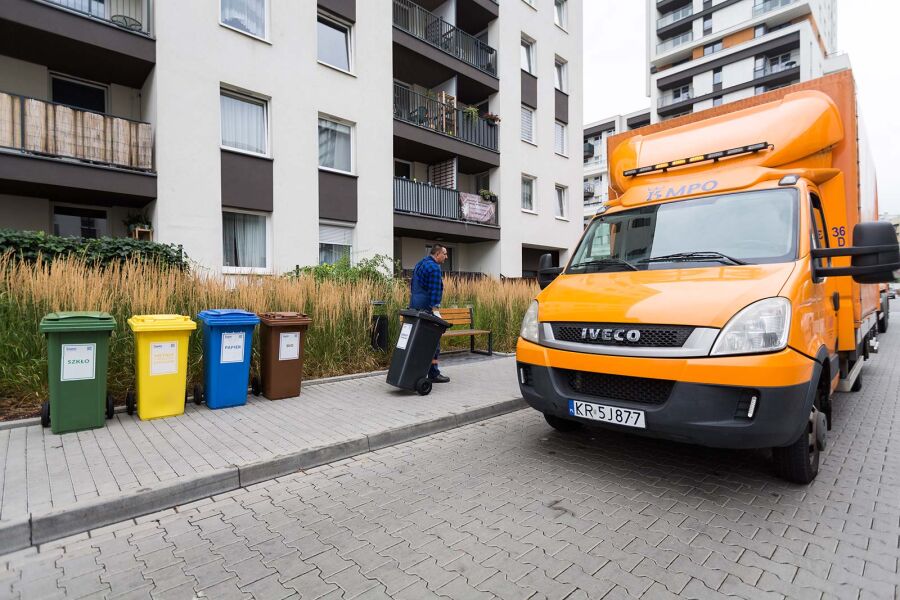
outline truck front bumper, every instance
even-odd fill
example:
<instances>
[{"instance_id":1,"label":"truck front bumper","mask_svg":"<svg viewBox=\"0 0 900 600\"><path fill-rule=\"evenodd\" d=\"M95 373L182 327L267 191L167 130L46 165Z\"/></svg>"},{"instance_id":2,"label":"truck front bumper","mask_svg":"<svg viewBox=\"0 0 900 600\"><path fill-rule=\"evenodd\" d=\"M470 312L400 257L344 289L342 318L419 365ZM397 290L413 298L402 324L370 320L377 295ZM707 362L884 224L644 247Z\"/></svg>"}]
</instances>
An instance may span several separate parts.
<instances>
[{"instance_id":1,"label":"truck front bumper","mask_svg":"<svg viewBox=\"0 0 900 600\"><path fill-rule=\"evenodd\" d=\"M571 385L571 370L532 364L518 360L517 373L522 395L534 409L547 414L600 427L617 429L641 435L719 448L761 448L785 446L795 442L806 426L816 390L816 384L821 367L803 356L811 368L806 382L784 386L736 385L674 381L668 396L653 403L618 399L576 392ZM570 415L569 400L578 400L602 405L645 411L646 429L603 423ZM766 371L761 368L756 379L759 384L767 383ZM748 417L750 398L757 397L752 417ZM629 385L628 379L638 379L629 376L621 381L622 385ZM608 374L622 377L613 372Z\"/></svg>"}]
</instances>

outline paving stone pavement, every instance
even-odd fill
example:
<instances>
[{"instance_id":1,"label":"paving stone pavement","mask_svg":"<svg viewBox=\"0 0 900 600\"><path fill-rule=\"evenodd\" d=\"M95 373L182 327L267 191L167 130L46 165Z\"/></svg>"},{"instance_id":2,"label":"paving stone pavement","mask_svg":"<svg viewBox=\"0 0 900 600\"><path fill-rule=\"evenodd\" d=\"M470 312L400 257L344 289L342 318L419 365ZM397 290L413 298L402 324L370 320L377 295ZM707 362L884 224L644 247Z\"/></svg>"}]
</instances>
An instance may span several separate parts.
<instances>
[{"instance_id":1,"label":"paving stone pavement","mask_svg":"<svg viewBox=\"0 0 900 600\"><path fill-rule=\"evenodd\" d=\"M788 484L773 477L767 452L707 449L599 430L563 435L550 429L537 412L526 410L383 449L169 510L0 557L0 598L345 598L452 599L745 598L900 598L900 457L892 451L900 442L900 332L882 337L882 352L866 366L864 392L836 397L834 426L817 481L808 486Z\"/></svg>"},{"instance_id":2,"label":"paving stone pavement","mask_svg":"<svg viewBox=\"0 0 900 600\"><path fill-rule=\"evenodd\" d=\"M38 425L0 430L0 528L15 521L121 496L125 493L186 481L238 466L250 465L306 449L348 441L521 398L515 379L514 358L502 357L473 360L468 354L442 362L452 381L449 385L436 385L430 396L422 397L387 386L382 375L305 385L299 398L274 401L250 397L246 406L215 410L188 404L184 415L145 422L121 412L103 428L59 435Z\"/></svg>"}]
</instances>

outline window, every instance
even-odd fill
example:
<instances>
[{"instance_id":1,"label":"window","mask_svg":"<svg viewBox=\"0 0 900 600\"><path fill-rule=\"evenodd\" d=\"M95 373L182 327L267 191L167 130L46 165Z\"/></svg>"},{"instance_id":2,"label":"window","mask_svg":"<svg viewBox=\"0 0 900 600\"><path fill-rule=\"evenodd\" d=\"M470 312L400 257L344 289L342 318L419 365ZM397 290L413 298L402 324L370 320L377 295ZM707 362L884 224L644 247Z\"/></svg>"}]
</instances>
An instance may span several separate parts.
<instances>
[{"instance_id":1,"label":"window","mask_svg":"<svg viewBox=\"0 0 900 600\"><path fill-rule=\"evenodd\" d=\"M222 24L232 28L254 36L265 39L267 34L266 29L266 0L221 0L220 9L220 20Z\"/></svg>"},{"instance_id":2,"label":"window","mask_svg":"<svg viewBox=\"0 0 900 600\"><path fill-rule=\"evenodd\" d=\"M568 214L567 206L568 204L568 190L565 186L555 185L556 203L555 209L556 213L555 216L563 219L567 218Z\"/></svg>"},{"instance_id":3,"label":"window","mask_svg":"<svg viewBox=\"0 0 900 600\"><path fill-rule=\"evenodd\" d=\"M554 138L555 142L555 152L560 155L567 156L567 125L559 121L555 121L555 134Z\"/></svg>"},{"instance_id":4,"label":"window","mask_svg":"<svg viewBox=\"0 0 900 600\"><path fill-rule=\"evenodd\" d=\"M557 90L566 93L568 92L567 79L567 62L561 59L557 58L555 62L555 86Z\"/></svg>"},{"instance_id":5,"label":"window","mask_svg":"<svg viewBox=\"0 0 900 600\"><path fill-rule=\"evenodd\" d=\"M223 211L223 255L225 267L238 268L267 269L267 216L259 214L240 212Z\"/></svg>"},{"instance_id":6,"label":"window","mask_svg":"<svg viewBox=\"0 0 900 600\"><path fill-rule=\"evenodd\" d=\"M535 143L534 120L534 110L528 107L523 105L521 111L521 140L534 144Z\"/></svg>"},{"instance_id":7,"label":"window","mask_svg":"<svg viewBox=\"0 0 900 600\"><path fill-rule=\"evenodd\" d=\"M535 193L535 179L529 176L523 175L521 181L521 206L522 210L534 212L536 210Z\"/></svg>"},{"instance_id":8,"label":"window","mask_svg":"<svg viewBox=\"0 0 900 600\"><path fill-rule=\"evenodd\" d=\"M714 107L719 106L723 104L723 96L717 96L712 99Z\"/></svg>"},{"instance_id":9,"label":"window","mask_svg":"<svg viewBox=\"0 0 900 600\"><path fill-rule=\"evenodd\" d=\"M399 178L412 179L412 164L409 162L395 159L394 164L394 176Z\"/></svg>"},{"instance_id":10,"label":"window","mask_svg":"<svg viewBox=\"0 0 900 600\"><path fill-rule=\"evenodd\" d=\"M703 35L707 35L711 33L713 28L712 17L711 15L708 15L703 18Z\"/></svg>"},{"instance_id":11,"label":"window","mask_svg":"<svg viewBox=\"0 0 900 600\"><path fill-rule=\"evenodd\" d=\"M810 198L812 215L811 224L811 242L813 248L825 248L829 247L829 242L827 234L827 227L822 208L820 199L815 194L811 194ZM830 266L830 259L815 259L815 263L817 267L822 268Z\"/></svg>"},{"instance_id":12,"label":"window","mask_svg":"<svg viewBox=\"0 0 900 600\"><path fill-rule=\"evenodd\" d=\"M93 239L109 236L109 225L106 211L74 207L56 206L53 212L53 233L57 236Z\"/></svg>"},{"instance_id":13,"label":"window","mask_svg":"<svg viewBox=\"0 0 900 600\"><path fill-rule=\"evenodd\" d=\"M767 33L765 24L760 24L762 25L757 25L754 29L754 38L762 37L763 36Z\"/></svg>"},{"instance_id":14,"label":"window","mask_svg":"<svg viewBox=\"0 0 900 600\"><path fill-rule=\"evenodd\" d=\"M317 27L317 35L318 61L349 72L351 68L351 60L350 27L319 15Z\"/></svg>"},{"instance_id":15,"label":"window","mask_svg":"<svg viewBox=\"0 0 900 600\"><path fill-rule=\"evenodd\" d=\"M318 126L319 136L319 163L320 167L346 172L352 172L352 128L348 125L325 118L319 118Z\"/></svg>"},{"instance_id":16,"label":"window","mask_svg":"<svg viewBox=\"0 0 900 600\"><path fill-rule=\"evenodd\" d=\"M51 85L52 101L74 107L99 113L106 113L107 88L105 87L55 75L51 79Z\"/></svg>"},{"instance_id":17,"label":"window","mask_svg":"<svg viewBox=\"0 0 900 600\"><path fill-rule=\"evenodd\" d=\"M352 248L353 228L349 227L320 224L319 229L319 264L333 264L344 258L350 260L352 253Z\"/></svg>"},{"instance_id":18,"label":"window","mask_svg":"<svg viewBox=\"0 0 900 600\"><path fill-rule=\"evenodd\" d=\"M691 96L691 84L686 84L672 90L672 103L680 102L680 101L689 99Z\"/></svg>"},{"instance_id":19,"label":"window","mask_svg":"<svg viewBox=\"0 0 900 600\"><path fill-rule=\"evenodd\" d=\"M567 27L567 0L554 0L554 23L561 28L566 29Z\"/></svg>"},{"instance_id":20,"label":"window","mask_svg":"<svg viewBox=\"0 0 900 600\"><path fill-rule=\"evenodd\" d=\"M703 4L702 8L703 10L707 10L711 8L712 6L712 0L703 0Z\"/></svg>"},{"instance_id":21,"label":"window","mask_svg":"<svg viewBox=\"0 0 900 600\"><path fill-rule=\"evenodd\" d=\"M723 43L721 40L704 46L704 56L712 54L721 51L723 48Z\"/></svg>"},{"instance_id":22,"label":"window","mask_svg":"<svg viewBox=\"0 0 900 600\"><path fill-rule=\"evenodd\" d=\"M229 91L220 91L222 145L225 147L260 154L267 154L267 109L265 101Z\"/></svg>"},{"instance_id":23,"label":"window","mask_svg":"<svg viewBox=\"0 0 900 600\"><path fill-rule=\"evenodd\" d=\"M521 69L531 74L534 74L534 42L528 39L522 38L521 43Z\"/></svg>"},{"instance_id":24,"label":"window","mask_svg":"<svg viewBox=\"0 0 900 600\"><path fill-rule=\"evenodd\" d=\"M722 89L723 76L722 67L713 70L713 91L718 91Z\"/></svg>"},{"instance_id":25,"label":"window","mask_svg":"<svg viewBox=\"0 0 900 600\"><path fill-rule=\"evenodd\" d=\"M490 175L489 171L484 173L477 174L473 177L475 177L475 182L476 194L484 190L490 190Z\"/></svg>"}]
</instances>

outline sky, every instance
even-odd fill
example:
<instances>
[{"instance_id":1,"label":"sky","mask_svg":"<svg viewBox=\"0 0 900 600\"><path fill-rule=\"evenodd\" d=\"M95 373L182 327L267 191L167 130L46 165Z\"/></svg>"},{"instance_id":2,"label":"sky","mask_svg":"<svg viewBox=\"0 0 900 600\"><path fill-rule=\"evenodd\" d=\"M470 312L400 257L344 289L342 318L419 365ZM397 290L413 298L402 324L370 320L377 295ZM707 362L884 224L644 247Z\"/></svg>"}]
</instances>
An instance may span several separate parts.
<instances>
[{"instance_id":1,"label":"sky","mask_svg":"<svg viewBox=\"0 0 900 600\"><path fill-rule=\"evenodd\" d=\"M896 0L838 0L838 51L849 54L857 85L860 107L878 172L880 211L900 214L900 107L900 81L892 48L897 36L896 25L900 20L900 3ZM584 121L590 123L613 115L629 113L650 106L646 93L647 79L645 0L584 0Z\"/></svg>"}]
</instances>

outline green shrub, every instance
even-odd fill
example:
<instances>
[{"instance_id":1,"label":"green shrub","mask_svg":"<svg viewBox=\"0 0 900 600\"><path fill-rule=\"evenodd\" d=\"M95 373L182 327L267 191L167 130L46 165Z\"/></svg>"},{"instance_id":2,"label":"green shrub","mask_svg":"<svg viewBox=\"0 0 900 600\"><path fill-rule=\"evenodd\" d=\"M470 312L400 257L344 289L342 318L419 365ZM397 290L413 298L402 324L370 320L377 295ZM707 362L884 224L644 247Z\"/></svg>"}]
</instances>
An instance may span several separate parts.
<instances>
[{"instance_id":1,"label":"green shrub","mask_svg":"<svg viewBox=\"0 0 900 600\"><path fill-rule=\"evenodd\" d=\"M385 255L377 255L372 258L358 260L356 264L351 264L349 256L345 256L335 263L303 267L298 267L286 276L293 278L304 276L311 276L317 281L332 281L352 283L363 281L377 283L386 283L390 280L394 267L392 259Z\"/></svg>"},{"instance_id":2,"label":"green shrub","mask_svg":"<svg viewBox=\"0 0 900 600\"><path fill-rule=\"evenodd\" d=\"M54 236L43 232L0 229L0 255L10 253L20 259L34 263L40 256L47 260L69 256L82 259L89 264L104 265L134 259L143 262L152 262L163 266L186 270L188 266L187 257L179 246L126 238L110 238L88 239Z\"/></svg>"}]
</instances>

